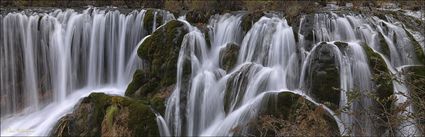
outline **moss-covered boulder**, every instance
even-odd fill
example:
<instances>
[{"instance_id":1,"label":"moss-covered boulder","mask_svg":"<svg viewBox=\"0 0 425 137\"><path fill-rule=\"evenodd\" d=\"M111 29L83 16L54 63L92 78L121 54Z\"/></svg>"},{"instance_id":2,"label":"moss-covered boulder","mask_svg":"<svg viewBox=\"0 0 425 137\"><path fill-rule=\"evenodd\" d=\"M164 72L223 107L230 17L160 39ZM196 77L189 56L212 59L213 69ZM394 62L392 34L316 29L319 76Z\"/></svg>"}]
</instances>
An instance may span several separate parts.
<instances>
[{"instance_id":1,"label":"moss-covered boulder","mask_svg":"<svg viewBox=\"0 0 425 137\"><path fill-rule=\"evenodd\" d=\"M339 105L340 95L340 72L339 63L337 55L338 48L330 44L322 43L311 53L309 61L308 68L305 73L306 73L306 84L305 82L306 91L314 98L318 100L318 102L325 104L329 107L333 109L337 109Z\"/></svg>"},{"instance_id":2,"label":"moss-covered boulder","mask_svg":"<svg viewBox=\"0 0 425 137\"><path fill-rule=\"evenodd\" d=\"M260 116L256 120L254 127L258 130L253 130L255 135L278 136L338 136L340 135L338 126L332 115L325 110L322 106L317 106L312 102L306 99L302 96L289 92L283 92L270 95L268 100L263 108L260 113Z\"/></svg>"},{"instance_id":3,"label":"moss-covered boulder","mask_svg":"<svg viewBox=\"0 0 425 137\"><path fill-rule=\"evenodd\" d=\"M146 101L138 100L134 100L129 98L116 96L110 96L103 93L92 93L87 97L83 98L80 104L75 108L74 112L61 118L52 131L50 136L138 136L142 135L149 136L159 136L159 131L155 120L156 116L151 110Z\"/></svg>"},{"instance_id":4,"label":"moss-covered boulder","mask_svg":"<svg viewBox=\"0 0 425 137\"><path fill-rule=\"evenodd\" d=\"M235 66L237 62L238 55L239 49L240 48L237 44L233 43L228 43L225 48L221 49L220 54L220 67L227 71L228 71L234 67L236 67Z\"/></svg>"},{"instance_id":5,"label":"moss-covered boulder","mask_svg":"<svg viewBox=\"0 0 425 137\"><path fill-rule=\"evenodd\" d=\"M188 31L188 27L182 22L176 20L172 20L167 23L152 33L150 37L146 38L143 43L139 46L138 53L139 57L146 61L148 66L144 71L139 70L134 73L133 81L129 85L126 91L125 95L128 96L141 99L145 99L148 97L152 97L156 92L162 88L170 86L176 82L177 61L181 44L184 36Z\"/></svg>"},{"instance_id":6,"label":"moss-covered boulder","mask_svg":"<svg viewBox=\"0 0 425 137\"><path fill-rule=\"evenodd\" d=\"M156 29L159 25L163 24L163 15L161 10L155 9L147 9L147 11L145 13L143 20L143 24L144 30L147 30L148 34L152 33L154 25Z\"/></svg>"}]
</instances>

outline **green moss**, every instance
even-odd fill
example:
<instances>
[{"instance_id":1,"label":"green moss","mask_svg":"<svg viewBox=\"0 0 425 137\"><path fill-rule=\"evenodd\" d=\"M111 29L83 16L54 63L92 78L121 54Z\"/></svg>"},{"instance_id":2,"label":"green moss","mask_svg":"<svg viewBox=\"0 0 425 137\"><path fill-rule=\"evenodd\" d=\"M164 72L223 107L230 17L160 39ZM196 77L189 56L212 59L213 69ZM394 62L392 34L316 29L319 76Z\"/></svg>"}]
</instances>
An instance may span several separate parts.
<instances>
[{"instance_id":1,"label":"green moss","mask_svg":"<svg viewBox=\"0 0 425 137\"><path fill-rule=\"evenodd\" d=\"M162 87L166 87L175 83L176 79L177 61L181 45L185 34L188 33L188 29L184 23L176 20L172 20L167 23L163 26L152 33L150 37L146 38L144 42L139 46L138 52L138 56L148 62L148 69L144 72L140 71L136 71L132 81L128 87L126 91L126 96L129 96L141 99L145 98L149 96Z\"/></svg>"},{"instance_id":2,"label":"green moss","mask_svg":"<svg viewBox=\"0 0 425 137\"><path fill-rule=\"evenodd\" d=\"M143 21L143 26L145 31L146 30L149 32L147 33L152 33L152 29L154 24L156 24L155 28L156 27L157 27L161 24L162 24L163 19L162 14L159 13L161 12L155 9L148 9L145 13ZM156 14L156 19L154 19L155 17L155 12ZM155 22L157 23L154 23Z\"/></svg>"},{"instance_id":3,"label":"green moss","mask_svg":"<svg viewBox=\"0 0 425 137\"><path fill-rule=\"evenodd\" d=\"M118 111L118 109L115 105L111 105L113 106L110 106L107 108L105 117L107 121L107 127L108 125L110 130L111 129L113 125L114 118L116 115Z\"/></svg>"},{"instance_id":4,"label":"green moss","mask_svg":"<svg viewBox=\"0 0 425 137\"><path fill-rule=\"evenodd\" d=\"M135 92L144 84L146 83L146 79L145 76L146 78L145 74L146 75L144 71L138 69L138 71L137 69L133 75L133 79L128 86L125 92L125 95L128 96L132 95Z\"/></svg>"},{"instance_id":5,"label":"green moss","mask_svg":"<svg viewBox=\"0 0 425 137\"><path fill-rule=\"evenodd\" d=\"M140 101L134 101L130 103L128 107L132 109L129 109L129 120L128 127L133 130L134 135L139 136L139 135L152 136L159 136L159 132L156 121L155 120L156 118L153 112L151 112L150 108L142 102Z\"/></svg>"},{"instance_id":6,"label":"green moss","mask_svg":"<svg viewBox=\"0 0 425 137\"><path fill-rule=\"evenodd\" d=\"M69 115L65 117L67 122L62 122L55 127L52 136L64 135L75 136L102 136L101 128L109 129L113 129L114 123L114 119L118 117L118 115L124 116L124 121L120 121L128 123L121 123L124 128L131 132L130 135L135 136L143 135L148 136L159 136L159 131L157 127L155 114L151 111L148 105L148 101L142 100L134 100L129 98L117 96L110 96L103 93L92 93L81 102L74 112ZM120 115L125 112L128 109L128 115ZM103 120L106 120L106 124L102 125ZM63 134L65 133L72 133L70 134ZM107 127L101 127L103 126L109 126Z\"/></svg>"}]
</instances>

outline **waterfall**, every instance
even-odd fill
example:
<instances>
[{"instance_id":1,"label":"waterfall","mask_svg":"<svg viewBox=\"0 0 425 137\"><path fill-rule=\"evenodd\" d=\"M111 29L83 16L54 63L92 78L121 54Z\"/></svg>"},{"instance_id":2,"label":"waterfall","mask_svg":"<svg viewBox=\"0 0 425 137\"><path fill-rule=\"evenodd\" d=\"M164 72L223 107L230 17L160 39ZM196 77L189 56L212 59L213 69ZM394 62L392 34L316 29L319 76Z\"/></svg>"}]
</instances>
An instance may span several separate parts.
<instances>
[{"instance_id":1,"label":"waterfall","mask_svg":"<svg viewBox=\"0 0 425 137\"><path fill-rule=\"evenodd\" d=\"M154 110L159 131L161 136L219 136L246 135L250 133L250 122L261 116L266 104L277 97L281 93L290 93L301 97L315 106L323 108L325 112L336 124L339 133L343 136L361 136L392 135L378 126L379 121L368 113L377 113L367 108L377 108L376 103L368 94L374 94L378 81L374 81L374 69L371 65L369 49L383 60L390 74L397 78L390 81L396 101L394 105L398 106L409 101L406 95L410 92L408 86L396 79L406 79L401 72L402 68L418 65L424 65L425 61L419 58L420 51L425 51L422 35L391 16L379 17L351 12L324 11L300 16L299 22L295 24L281 15L274 13L268 13L254 22L247 32L242 29L245 17L250 15L244 12L237 12L212 15L206 25L206 30L199 29L185 20L185 15L177 19L186 24L189 29L182 42L177 60L176 85L167 101L164 116ZM56 9L43 12L29 10L0 14L0 69L1 136L27 136L31 135L46 136L57 121L72 110L79 100L93 92L104 92L110 94L123 95L124 89L137 69L144 69L146 63L137 56L137 50L149 34L168 21L175 19L173 15L167 11L153 9L128 11L111 8L96 8L90 7L84 10ZM420 135L415 118L407 118L398 125L395 135ZM412 105L408 105L405 111L396 115L407 116L415 111ZM331 85L324 90L331 90L336 92L323 91L316 86ZM354 101L352 96L358 95Z\"/></svg>"},{"instance_id":2,"label":"waterfall","mask_svg":"<svg viewBox=\"0 0 425 137\"><path fill-rule=\"evenodd\" d=\"M166 127L163 122L158 122L160 126L160 131L170 131L169 134L178 136L209 135L235 135L234 129L242 126L241 134L247 133L248 128L244 126L251 120L259 115L259 111L262 106L270 97L282 92L288 92L301 95L318 106L325 106L325 110L333 116L338 125L341 135L364 135L368 136L381 134L376 126L376 118L367 114L350 114L354 112L359 112L375 105L371 97L366 96L375 88L368 57L364 48L369 47L384 60L388 69L394 74L398 73L396 68L408 65L419 65L412 42L416 39L408 39L407 30L395 20L390 22L382 20L374 16L364 16L356 14L347 14L326 12L324 13L317 13L310 17L303 16L300 21L297 40L294 36L294 32L284 19L277 15L265 16L259 19L245 35L240 30L241 14L231 14L215 15L210 18L209 27L209 39L212 47L208 47L204 34L195 27L184 38L179 56L177 74L177 85L167 102L165 115ZM348 108L346 112L337 114L331 109L320 103L311 93L311 89L305 88L312 74L309 72L313 64L313 58L321 56L317 52L324 43L329 50L337 67L340 86L338 100L339 104L338 109ZM222 64L221 55L216 51L226 49L226 45L236 44L239 48L236 65L228 70L217 64ZM406 101L400 94L408 94L407 88L394 80L395 92L400 104ZM399 135L417 135L414 124L407 127L401 127L408 129L399 131ZM182 74L184 64L191 64L191 74L186 76ZM359 99L351 101L348 95L360 93ZM312 43L305 40L309 34L304 33L312 33ZM313 25L313 27L302 28L307 25ZM184 81L183 77L189 77L188 81ZM412 112L410 106L408 111ZM224 29L219 26L226 26ZM303 23L314 22L311 24Z\"/></svg>"},{"instance_id":3,"label":"waterfall","mask_svg":"<svg viewBox=\"0 0 425 137\"><path fill-rule=\"evenodd\" d=\"M160 14L163 19L154 22L152 28L144 28L144 16L148 10L136 10L125 13L115 9L103 9L88 7L90 8L80 11L70 9L62 10L58 9L43 13L39 12L26 11L9 13L0 16L1 38L0 53L1 61L0 83L1 91L1 136L19 135L23 136L32 135L47 135L57 120L69 112L80 99L92 92L101 92L122 95L133 74L136 69L141 69L143 62L137 56L136 52L141 40L152 30L156 30L156 26L175 18L168 11L154 10L155 17Z\"/></svg>"}]
</instances>

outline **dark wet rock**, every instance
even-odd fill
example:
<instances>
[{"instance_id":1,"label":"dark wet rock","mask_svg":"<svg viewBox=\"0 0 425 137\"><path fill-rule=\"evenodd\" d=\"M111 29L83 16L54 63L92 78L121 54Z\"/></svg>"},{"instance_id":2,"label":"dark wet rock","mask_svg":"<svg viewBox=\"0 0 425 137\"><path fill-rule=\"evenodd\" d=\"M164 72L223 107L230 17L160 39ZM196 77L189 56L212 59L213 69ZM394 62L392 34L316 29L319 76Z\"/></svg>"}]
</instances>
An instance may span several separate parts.
<instances>
[{"instance_id":1,"label":"dark wet rock","mask_svg":"<svg viewBox=\"0 0 425 137\"><path fill-rule=\"evenodd\" d=\"M244 65L240 67L241 68L233 73L233 75L232 73L228 79L225 91L224 100L224 109L226 113L241 105L242 100L248 85L249 78L249 74L257 72L257 68L260 67L254 64L244 64Z\"/></svg>"},{"instance_id":2,"label":"dark wet rock","mask_svg":"<svg viewBox=\"0 0 425 137\"><path fill-rule=\"evenodd\" d=\"M233 68L234 68L237 62L237 61L239 50L240 47L237 44L233 43L228 43L225 48L223 48L220 52L220 65L224 70L228 71Z\"/></svg>"},{"instance_id":3,"label":"dark wet rock","mask_svg":"<svg viewBox=\"0 0 425 137\"><path fill-rule=\"evenodd\" d=\"M307 79L305 84L306 88L310 95L311 95L321 103L327 104L330 108L334 109L334 110L338 108L339 104L340 96L340 71L338 58L336 53L338 49L331 45L325 43L321 43L311 54L309 67L306 71L306 79Z\"/></svg>"},{"instance_id":4,"label":"dark wet rock","mask_svg":"<svg viewBox=\"0 0 425 137\"><path fill-rule=\"evenodd\" d=\"M249 31L254 24L256 22L262 17L266 14L265 13L260 11L254 11L256 12L249 13L243 16L242 19L241 23L242 31L245 32L245 33Z\"/></svg>"}]
</instances>

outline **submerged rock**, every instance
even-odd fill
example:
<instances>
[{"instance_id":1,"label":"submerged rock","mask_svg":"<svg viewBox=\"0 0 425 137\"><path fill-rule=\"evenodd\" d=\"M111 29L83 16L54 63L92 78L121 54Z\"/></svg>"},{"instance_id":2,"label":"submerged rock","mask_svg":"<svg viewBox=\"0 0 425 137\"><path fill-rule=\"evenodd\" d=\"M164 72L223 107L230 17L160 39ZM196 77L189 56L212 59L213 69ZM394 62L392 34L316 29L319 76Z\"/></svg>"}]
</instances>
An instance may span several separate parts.
<instances>
[{"instance_id":1,"label":"submerged rock","mask_svg":"<svg viewBox=\"0 0 425 137\"><path fill-rule=\"evenodd\" d=\"M138 136L142 135L149 136L159 136L159 132L155 120L156 116L151 110L146 102L142 100L134 100L129 98L116 96L110 96L103 93L92 93L87 97L82 99L81 103L76 107L73 113L67 115L59 120L59 121L53 129L50 135L53 136Z\"/></svg>"}]
</instances>

